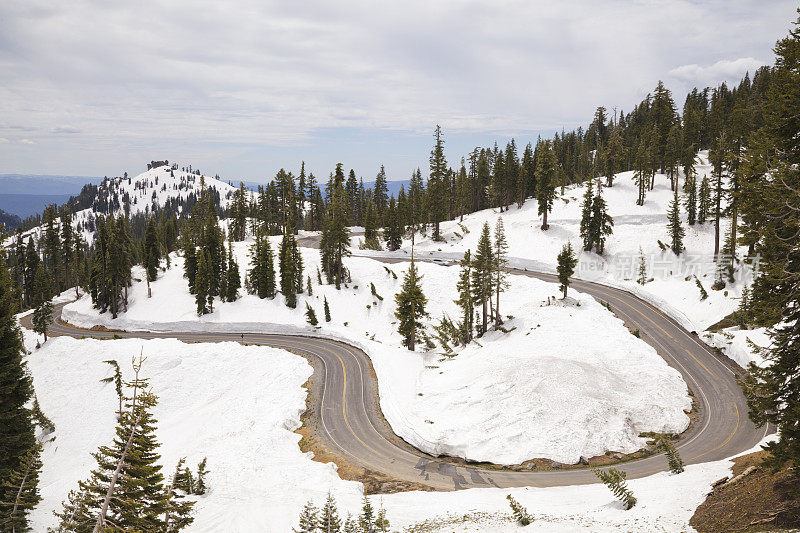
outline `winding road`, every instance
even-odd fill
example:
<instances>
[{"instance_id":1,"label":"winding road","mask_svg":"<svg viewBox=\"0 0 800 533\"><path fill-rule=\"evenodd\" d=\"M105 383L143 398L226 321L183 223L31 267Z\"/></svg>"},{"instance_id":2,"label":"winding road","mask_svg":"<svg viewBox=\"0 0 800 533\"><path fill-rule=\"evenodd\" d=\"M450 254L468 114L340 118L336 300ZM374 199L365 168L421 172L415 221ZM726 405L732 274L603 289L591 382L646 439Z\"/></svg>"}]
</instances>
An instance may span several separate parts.
<instances>
[{"instance_id":1,"label":"winding road","mask_svg":"<svg viewBox=\"0 0 800 533\"><path fill-rule=\"evenodd\" d=\"M314 366L312 381L311 407L315 421L314 438L322 444L326 451L383 478L438 490L449 490L484 487L547 486L582 484L597 482L591 470L581 468L523 471L460 462L430 456L410 446L394 434L380 412L377 385L368 356L359 349L341 342L319 337L249 333L183 332L114 332L79 329L59 320L54 321L48 333L53 336L65 335L80 338L174 338L186 342L217 342L230 341L284 348L306 356ZM717 354L657 308L626 291L592 282L575 280L571 287L610 304L614 313L632 329L639 329L642 339L651 344L668 363L680 372L694 396L698 417L677 446L684 461L689 464L720 460L753 448L771 428L757 429L747 417L747 406L734 375L743 371L729 360ZM629 478L641 477L667 469L664 455L652 455L645 458L629 461L618 467L626 471ZM554 282L556 277L551 274L509 269L512 273ZM30 314L22 319L23 326L30 327ZM60 317L62 304L54 310L54 317Z\"/></svg>"}]
</instances>

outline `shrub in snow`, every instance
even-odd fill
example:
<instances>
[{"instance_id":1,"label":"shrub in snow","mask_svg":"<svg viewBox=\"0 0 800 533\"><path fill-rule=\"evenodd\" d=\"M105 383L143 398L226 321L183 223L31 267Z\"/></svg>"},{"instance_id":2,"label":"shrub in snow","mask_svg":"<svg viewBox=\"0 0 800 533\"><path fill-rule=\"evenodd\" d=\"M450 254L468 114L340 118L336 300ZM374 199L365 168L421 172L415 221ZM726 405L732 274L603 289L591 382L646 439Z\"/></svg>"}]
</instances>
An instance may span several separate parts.
<instances>
[{"instance_id":1,"label":"shrub in snow","mask_svg":"<svg viewBox=\"0 0 800 533\"><path fill-rule=\"evenodd\" d=\"M516 522L521 526L525 526L529 525L532 521L532 519L525 508L509 494L507 495L507 499L511 508L513 517Z\"/></svg>"},{"instance_id":2,"label":"shrub in snow","mask_svg":"<svg viewBox=\"0 0 800 533\"><path fill-rule=\"evenodd\" d=\"M612 468L606 471L596 469L592 469L593 473L600 479L602 483L606 485L623 504L624 508L628 510L634 507L637 501L630 490L626 487L626 472Z\"/></svg>"}]
</instances>

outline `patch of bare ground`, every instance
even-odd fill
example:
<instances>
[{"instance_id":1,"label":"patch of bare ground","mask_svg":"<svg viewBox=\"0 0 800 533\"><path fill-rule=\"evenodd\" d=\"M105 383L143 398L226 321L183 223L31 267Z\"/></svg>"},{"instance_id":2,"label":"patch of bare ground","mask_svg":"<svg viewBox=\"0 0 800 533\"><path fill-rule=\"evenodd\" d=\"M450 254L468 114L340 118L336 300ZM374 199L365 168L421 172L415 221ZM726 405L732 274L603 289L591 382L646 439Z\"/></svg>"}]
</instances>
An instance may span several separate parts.
<instances>
[{"instance_id":1,"label":"patch of bare ground","mask_svg":"<svg viewBox=\"0 0 800 533\"><path fill-rule=\"evenodd\" d=\"M800 529L800 468L788 468L775 472L760 463L767 452L760 451L734 459L734 465L732 475L715 483L712 491L698 508L689 523L700 533L778 531L787 531Z\"/></svg>"},{"instance_id":2,"label":"patch of bare ground","mask_svg":"<svg viewBox=\"0 0 800 533\"><path fill-rule=\"evenodd\" d=\"M302 452L313 452L313 460L323 463L334 463L337 467L337 472L342 479L361 482L364 486L365 494L384 494L416 490L425 491L432 491L431 487L418 483L395 479L381 473L368 469L356 464L339 454L334 452L323 442L317 437L318 431L318 418L313 407L313 400L314 388L310 377L304 386L308 392L305 411L301 415L302 426L294 431L302 436L299 445Z\"/></svg>"}]
</instances>

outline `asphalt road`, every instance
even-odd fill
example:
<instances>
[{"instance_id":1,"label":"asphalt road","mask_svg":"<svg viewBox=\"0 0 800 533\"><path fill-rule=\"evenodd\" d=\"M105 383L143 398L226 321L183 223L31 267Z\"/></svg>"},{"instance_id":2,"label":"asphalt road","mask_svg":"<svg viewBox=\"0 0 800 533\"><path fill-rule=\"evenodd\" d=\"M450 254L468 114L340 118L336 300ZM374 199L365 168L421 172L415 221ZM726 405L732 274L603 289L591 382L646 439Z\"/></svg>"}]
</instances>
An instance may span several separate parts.
<instances>
[{"instance_id":1,"label":"asphalt road","mask_svg":"<svg viewBox=\"0 0 800 533\"><path fill-rule=\"evenodd\" d=\"M402 441L393 433L380 412L376 382L368 356L358 348L333 340L292 335L176 332L163 333L88 331L55 321L49 332L50 336L66 335L74 337L110 338L116 335L123 338L174 338L187 342L214 342L231 341L285 348L308 357L315 367L313 381L318 438L330 452L366 469L396 479L444 490L484 487L551 486L593 483L597 480L589 469L562 469L542 471L520 471L457 463L425 454ZM746 403L734 377L741 370L729 360L716 354L697 338L652 305L625 291L595 283L575 280L571 287L610 304L614 312L631 328L640 330L642 338L653 346L666 361L680 372L694 395L699 414L696 422L677 445L682 458L689 464L719 460L749 449L756 445L770 428L757 429L748 418ZM641 477L667 469L664 455L654 455L628 462L618 467L626 471L629 478ZM548 281L555 281L552 274L513 270L514 274L526 275ZM29 315L22 320L24 326L31 327ZM53 316L60 316L62 306L57 306Z\"/></svg>"}]
</instances>

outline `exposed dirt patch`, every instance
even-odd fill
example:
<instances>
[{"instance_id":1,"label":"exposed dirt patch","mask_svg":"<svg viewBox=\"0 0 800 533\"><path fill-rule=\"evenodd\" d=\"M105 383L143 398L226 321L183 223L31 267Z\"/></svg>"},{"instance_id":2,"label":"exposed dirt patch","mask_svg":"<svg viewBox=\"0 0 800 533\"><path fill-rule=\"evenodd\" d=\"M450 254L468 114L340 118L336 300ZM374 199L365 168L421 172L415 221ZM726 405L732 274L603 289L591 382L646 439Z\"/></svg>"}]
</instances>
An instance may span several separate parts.
<instances>
[{"instance_id":1,"label":"exposed dirt patch","mask_svg":"<svg viewBox=\"0 0 800 533\"><path fill-rule=\"evenodd\" d=\"M361 482L364 486L364 490L366 494L392 493L416 490L425 491L433 491L431 487L418 483L395 479L381 473L362 467L340 454L333 451L318 436L320 430L318 425L319 418L314 407L320 403L315 399L320 392L313 380L314 375L322 375L318 370L314 359L306 357L315 369L314 373L303 386L308 392L306 400L306 409L301 415L302 426L294 431L302 436L299 445L302 452L313 452L313 460L323 463L334 463L337 467L337 472L342 479ZM290 350L297 354L305 357L304 354Z\"/></svg>"},{"instance_id":2,"label":"exposed dirt patch","mask_svg":"<svg viewBox=\"0 0 800 533\"><path fill-rule=\"evenodd\" d=\"M768 468L761 466L761 462L767 452L761 451L735 459L732 477L718 481L704 503L700 504L689 524L701 533L707 532L711 533L741 531L749 532L786 530L800 527L800 468L787 468L774 473ZM746 474L737 480L736 476Z\"/></svg>"}]
</instances>

